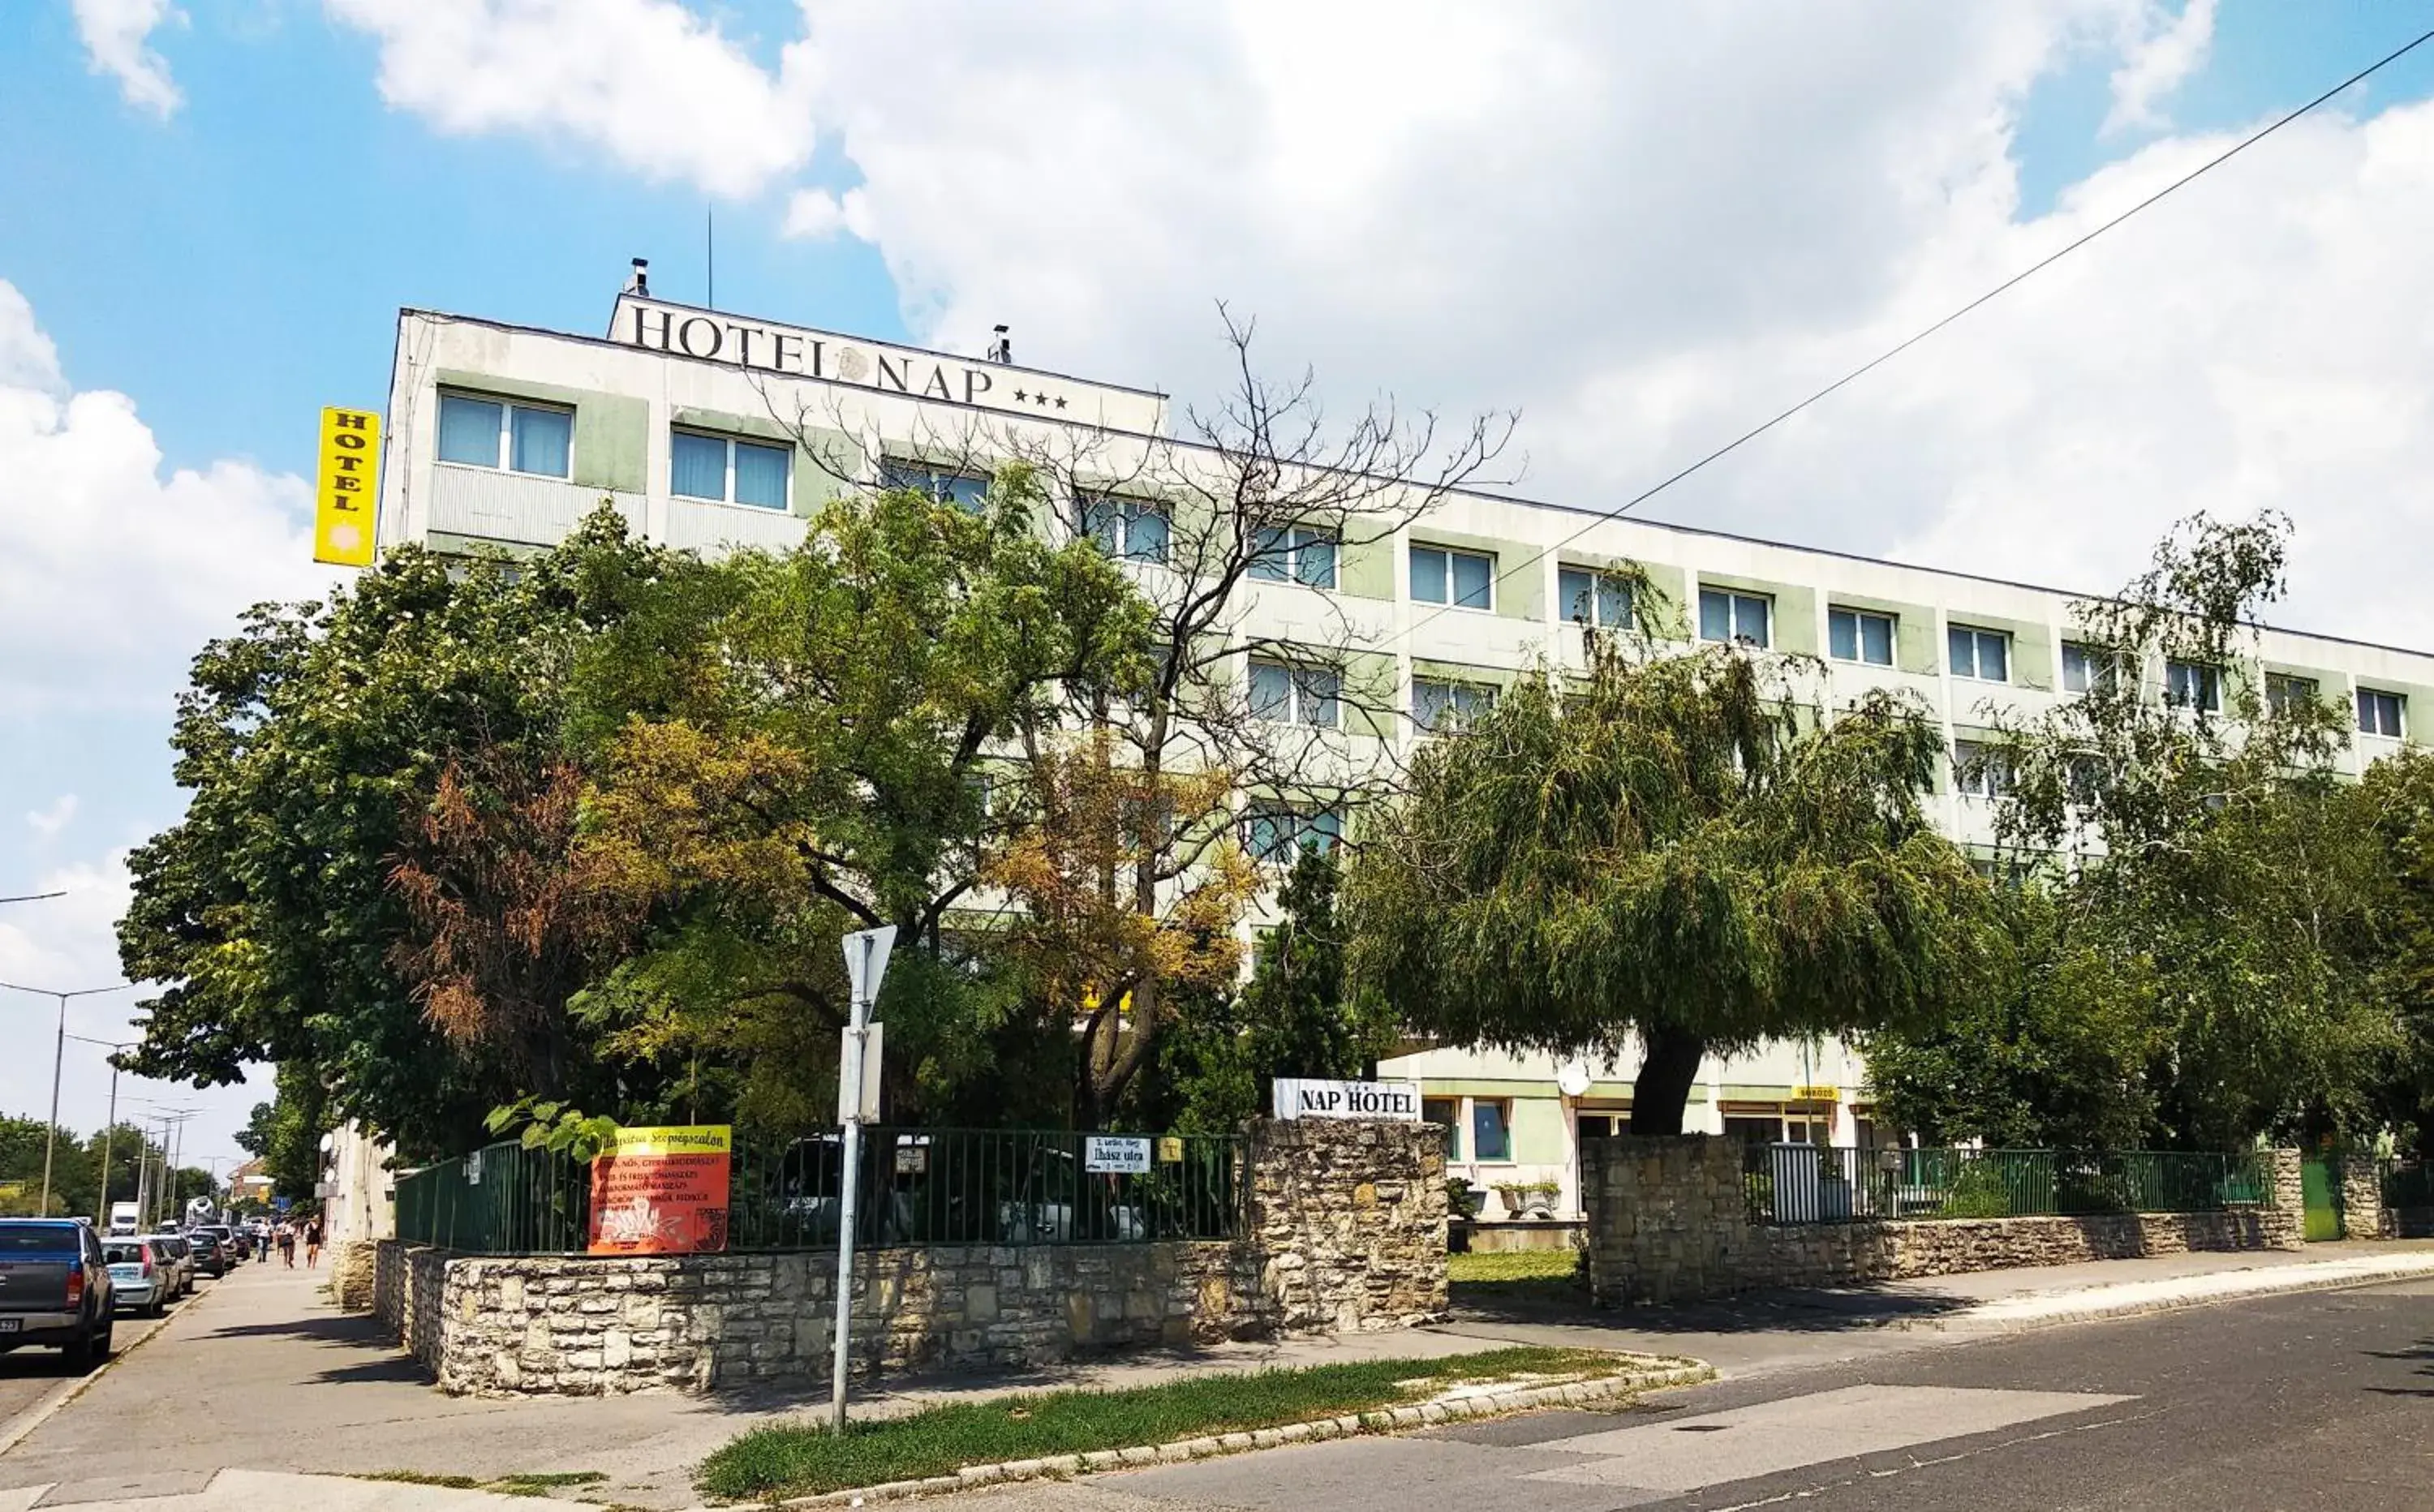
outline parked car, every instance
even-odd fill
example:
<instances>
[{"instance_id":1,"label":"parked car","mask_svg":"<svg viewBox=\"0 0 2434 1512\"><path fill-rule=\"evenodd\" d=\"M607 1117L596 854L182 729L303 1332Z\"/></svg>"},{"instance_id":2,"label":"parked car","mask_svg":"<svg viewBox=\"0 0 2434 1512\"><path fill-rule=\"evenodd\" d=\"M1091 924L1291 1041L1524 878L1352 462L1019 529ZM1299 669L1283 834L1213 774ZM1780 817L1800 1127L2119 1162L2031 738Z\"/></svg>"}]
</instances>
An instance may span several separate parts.
<instances>
[{"instance_id":1,"label":"parked car","mask_svg":"<svg viewBox=\"0 0 2434 1512\"><path fill-rule=\"evenodd\" d=\"M232 1262L240 1263L251 1258L253 1251L249 1233L241 1226L221 1224L213 1226L214 1232L220 1238Z\"/></svg>"},{"instance_id":2,"label":"parked car","mask_svg":"<svg viewBox=\"0 0 2434 1512\"><path fill-rule=\"evenodd\" d=\"M163 1230L143 1237L160 1241L168 1255L171 1266L171 1286L168 1300L175 1300L191 1293L195 1287L196 1273L191 1249L184 1235L175 1231Z\"/></svg>"},{"instance_id":3,"label":"parked car","mask_svg":"<svg viewBox=\"0 0 2434 1512\"><path fill-rule=\"evenodd\" d=\"M89 1368L107 1358L113 1348L114 1298L112 1277L99 1238L89 1224L70 1219L0 1219L0 1353L29 1345L56 1347L77 1368Z\"/></svg>"},{"instance_id":4,"label":"parked car","mask_svg":"<svg viewBox=\"0 0 2434 1512\"><path fill-rule=\"evenodd\" d=\"M104 1256L111 1276L114 1305L119 1312L141 1312L157 1317L166 1311L175 1264L160 1241L142 1237L106 1238L103 1242Z\"/></svg>"},{"instance_id":5,"label":"parked car","mask_svg":"<svg viewBox=\"0 0 2434 1512\"><path fill-rule=\"evenodd\" d=\"M184 1236L192 1253L195 1271L199 1275L216 1280L225 1276L231 1264L219 1239L208 1229L189 1230Z\"/></svg>"}]
</instances>

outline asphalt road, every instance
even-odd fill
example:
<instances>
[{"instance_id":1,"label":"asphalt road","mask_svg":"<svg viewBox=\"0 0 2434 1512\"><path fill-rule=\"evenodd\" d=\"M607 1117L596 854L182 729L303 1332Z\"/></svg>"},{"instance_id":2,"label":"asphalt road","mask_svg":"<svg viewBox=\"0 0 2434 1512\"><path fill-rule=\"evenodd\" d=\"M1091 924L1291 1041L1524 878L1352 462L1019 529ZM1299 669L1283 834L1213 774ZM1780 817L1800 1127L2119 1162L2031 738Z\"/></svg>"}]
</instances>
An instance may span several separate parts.
<instances>
[{"instance_id":1,"label":"asphalt road","mask_svg":"<svg viewBox=\"0 0 2434 1512\"><path fill-rule=\"evenodd\" d=\"M2067 1326L1665 1394L1630 1412L1539 1414L1397 1437L1340 1441L1097 1478L968 1494L929 1504L946 1512L1182 1512L1183 1508L1301 1512L1470 1512L1499 1504L1570 1512L1629 1507L1725 1510L1783 1504L1811 1512L2098 1509L2434 1509L2434 1282L2286 1297L2106 1323Z\"/></svg>"},{"instance_id":2,"label":"asphalt road","mask_svg":"<svg viewBox=\"0 0 2434 1512\"><path fill-rule=\"evenodd\" d=\"M28 1346L0 1355L0 1435L4 1435L19 1415L38 1405L44 1398L67 1383L83 1379L86 1374L69 1367L60 1351ZM163 1321L121 1313L113 1328L114 1351L123 1352L152 1334ZM219 1283L198 1278L197 1290L171 1306L167 1316L176 1317Z\"/></svg>"}]
</instances>

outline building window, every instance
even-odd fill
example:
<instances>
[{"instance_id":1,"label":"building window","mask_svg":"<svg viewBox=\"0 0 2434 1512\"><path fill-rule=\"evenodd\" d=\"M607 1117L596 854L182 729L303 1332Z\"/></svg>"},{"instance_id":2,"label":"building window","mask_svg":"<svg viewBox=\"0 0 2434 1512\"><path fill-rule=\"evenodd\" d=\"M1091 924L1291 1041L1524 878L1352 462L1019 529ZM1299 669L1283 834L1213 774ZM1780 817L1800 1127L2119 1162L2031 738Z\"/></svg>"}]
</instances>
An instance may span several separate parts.
<instances>
[{"instance_id":1,"label":"building window","mask_svg":"<svg viewBox=\"0 0 2434 1512\"><path fill-rule=\"evenodd\" d=\"M1620 575L1568 566L1558 568L1559 617L1579 624L1610 629L1629 628L1633 620L1632 584Z\"/></svg>"},{"instance_id":2,"label":"building window","mask_svg":"<svg viewBox=\"0 0 2434 1512\"><path fill-rule=\"evenodd\" d=\"M1339 724L1342 672L1334 668L1293 665L1255 657L1250 661L1250 707L1254 717L1277 722L1331 729Z\"/></svg>"},{"instance_id":3,"label":"building window","mask_svg":"<svg viewBox=\"0 0 2434 1512\"><path fill-rule=\"evenodd\" d=\"M2011 790L2011 773L2008 758L2005 754L1980 741L1955 740L1952 753L1952 766L1956 789L1965 794L1991 799L2002 796Z\"/></svg>"},{"instance_id":4,"label":"building window","mask_svg":"<svg viewBox=\"0 0 2434 1512\"><path fill-rule=\"evenodd\" d=\"M2116 687L2118 665L2117 659L2109 654L2081 642L2065 641L2062 648L2062 673L2064 689L2067 692L2083 693L2100 690L2110 692Z\"/></svg>"},{"instance_id":5,"label":"building window","mask_svg":"<svg viewBox=\"0 0 2434 1512\"><path fill-rule=\"evenodd\" d=\"M442 393L437 454L441 461L556 478L569 477L574 414L571 410L459 394Z\"/></svg>"},{"instance_id":6,"label":"building window","mask_svg":"<svg viewBox=\"0 0 2434 1512\"><path fill-rule=\"evenodd\" d=\"M791 455L788 448L701 433L676 431L671 435L671 493L677 496L782 510L787 507L787 488Z\"/></svg>"},{"instance_id":7,"label":"building window","mask_svg":"<svg viewBox=\"0 0 2434 1512\"><path fill-rule=\"evenodd\" d=\"M1410 549L1412 598L1418 602L1486 610L1492 608L1495 558L1490 555L1414 544Z\"/></svg>"},{"instance_id":8,"label":"building window","mask_svg":"<svg viewBox=\"0 0 2434 1512\"><path fill-rule=\"evenodd\" d=\"M1761 596L1702 588L1700 595L1700 634L1703 640L1721 642L1741 641L1764 649L1771 645L1771 599Z\"/></svg>"},{"instance_id":9,"label":"building window","mask_svg":"<svg viewBox=\"0 0 2434 1512\"><path fill-rule=\"evenodd\" d=\"M968 512L980 512L991 480L986 476L935 468L925 463L891 458L883 460L881 484L885 491L908 490L925 493L937 501L951 503Z\"/></svg>"},{"instance_id":10,"label":"building window","mask_svg":"<svg viewBox=\"0 0 2434 1512\"><path fill-rule=\"evenodd\" d=\"M2172 659L2166 663L2166 702L2168 706L2188 708L2208 712L2219 712L2220 708L2220 678L2219 669L2206 664Z\"/></svg>"},{"instance_id":11,"label":"building window","mask_svg":"<svg viewBox=\"0 0 2434 1512\"><path fill-rule=\"evenodd\" d=\"M1092 496L1082 500L1084 533L1109 555L1128 560L1163 565L1167 559L1171 530L1169 510L1163 503L1112 496Z\"/></svg>"},{"instance_id":12,"label":"building window","mask_svg":"<svg viewBox=\"0 0 2434 1512\"><path fill-rule=\"evenodd\" d=\"M2007 684L2010 636L2003 632L1957 626L1947 628L1948 659L1953 676Z\"/></svg>"},{"instance_id":13,"label":"building window","mask_svg":"<svg viewBox=\"0 0 2434 1512\"><path fill-rule=\"evenodd\" d=\"M2361 688L2357 690L2357 726L2359 733L2400 739L2404 732L2405 699L2399 694Z\"/></svg>"},{"instance_id":14,"label":"building window","mask_svg":"<svg viewBox=\"0 0 2434 1512\"><path fill-rule=\"evenodd\" d=\"M1494 688L1442 679L1414 678L1412 714L1414 724L1426 733L1441 733L1464 727L1493 705L1495 693Z\"/></svg>"},{"instance_id":15,"label":"building window","mask_svg":"<svg viewBox=\"0 0 2434 1512\"><path fill-rule=\"evenodd\" d=\"M2269 707L2276 715L2290 716L2321 702L2321 686L2317 679L2289 674L2267 673L2266 689Z\"/></svg>"},{"instance_id":16,"label":"building window","mask_svg":"<svg viewBox=\"0 0 2434 1512\"><path fill-rule=\"evenodd\" d=\"M1750 1146L1763 1146L1781 1142L1783 1131L1780 1116L1726 1115L1723 1120L1723 1139Z\"/></svg>"},{"instance_id":17,"label":"building window","mask_svg":"<svg viewBox=\"0 0 2434 1512\"><path fill-rule=\"evenodd\" d=\"M1618 1137L1628 1134L1629 1113L1585 1113L1576 1114L1576 1138L1582 1141Z\"/></svg>"},{"instance_id":18,"label":"building window","mask_svg":"<svg viewBox=\"0 0 2434 1512\"><path fill-rule=\"evenodd\" d=\"M1844 608L1829 608L1829 652L1835 659L1886 667L1894 665L1895 619L1889 615Z\"/></svg>"},{"instance_id":19,"label":"building window","mask_svg":"<svg viewBox=\"0 0 2434 1512\"><path fill-rule=\"evenodd\" d=\"M1472 1099L1470 1127L1473 1161L1483 1163L1500 1163L1512 1161L1510 1120L1510 1103L1500 1099Z\"/></svg>"},{"instance_id":20,"label":"building window","mask_svg":"<svg viewBox=\"0 0 2434 1512\"><path fill-rule=\"evenodd\" d=\"M1246 808L1243 821L1243 847L1259 861L1290 865L1304 848L1327 854L1343 840L1343 815L1334 807L1305 808L1274 802L1255 802Z\"/></svg>"},{"instance_id":21,"label":"building window","mask_svg":"<svg viewBox=\"0 0 2434 1512\"><path fill-rule=\"evenodd\" d=\"M2109 786L2109 764L2099 755L2082 753L2070 755L2065 760L2064 774L2066 796L2071 803L2083 808L2093 807L2103 795Z\"/></svg>"},{"instance_id":22,"label":"building window","mask_svg":"<svg viewBox=\"0 0 2434 1512\"><path fill-rule=\"evenodd\" d=\"M1461 1120L1459 1100L1451 1098L1423 1098L1423 1122L1442 1127L1444 1133L1444 1157L1449 1164L1461 1161Z\"/></svg>"},{"instance_id":23,"label":"building window","mask_svg":"<svg viewBox=\"0 0 2434 1512\"><path fill-rule=\"evenodd\" d=\"M1303 527L1266 527L1256 532L1247 570L1251 578L1276 582L1294 582L1309 586L1331 590L1336 586L1338 539L1334 532Z\"/></svg>"}]
</instances>

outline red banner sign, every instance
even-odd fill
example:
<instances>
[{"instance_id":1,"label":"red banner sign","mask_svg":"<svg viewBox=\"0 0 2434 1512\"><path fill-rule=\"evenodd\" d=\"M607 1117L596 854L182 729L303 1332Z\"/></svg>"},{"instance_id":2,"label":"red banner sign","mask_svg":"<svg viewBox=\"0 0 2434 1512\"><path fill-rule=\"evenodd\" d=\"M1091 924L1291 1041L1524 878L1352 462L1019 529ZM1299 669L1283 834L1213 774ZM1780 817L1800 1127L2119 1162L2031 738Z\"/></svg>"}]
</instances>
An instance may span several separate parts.
<instances>
[{"instance_id":1,"label":"red banner sign","mask_svg":"<svg viewBox=\"0 0 2434 1512\"><path fill-rule=\"evenodd\" d=\"M706 1253L725 1249L729 1206L731 1131L726 1125L618 1130L592 1163L589 1253L612 1255Z\"/></svg>"}]
</instances>

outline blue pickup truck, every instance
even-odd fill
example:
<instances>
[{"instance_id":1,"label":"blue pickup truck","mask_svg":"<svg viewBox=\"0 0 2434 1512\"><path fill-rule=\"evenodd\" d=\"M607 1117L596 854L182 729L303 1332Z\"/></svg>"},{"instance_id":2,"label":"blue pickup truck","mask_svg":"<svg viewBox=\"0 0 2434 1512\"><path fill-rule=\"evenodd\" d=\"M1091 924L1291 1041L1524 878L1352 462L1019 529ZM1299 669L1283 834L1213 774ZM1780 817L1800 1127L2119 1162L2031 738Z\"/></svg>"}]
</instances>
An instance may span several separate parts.
<instances>
[{"instance_id":1,"label":"blue pickup truck","mask_svg":"<svg viewBox=\"0 0 2434 1512\"><path fill-rule=\"evenodd\" d=\"M111 1278L100 1240L90 1226L75 1219L0 1219L0 1353L28 1345L57 1347L76 1368L93 1368L111 1353L114 1307Z\"/></svg>"}]
</instances>

